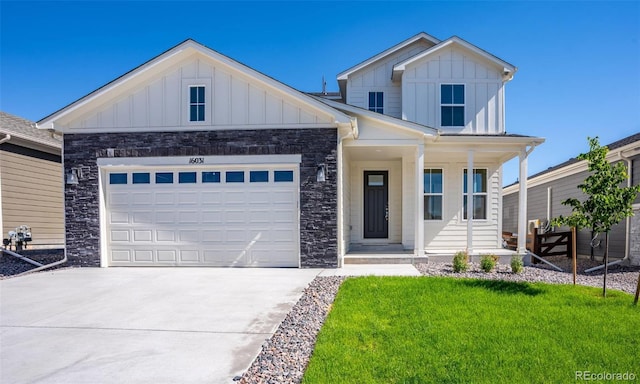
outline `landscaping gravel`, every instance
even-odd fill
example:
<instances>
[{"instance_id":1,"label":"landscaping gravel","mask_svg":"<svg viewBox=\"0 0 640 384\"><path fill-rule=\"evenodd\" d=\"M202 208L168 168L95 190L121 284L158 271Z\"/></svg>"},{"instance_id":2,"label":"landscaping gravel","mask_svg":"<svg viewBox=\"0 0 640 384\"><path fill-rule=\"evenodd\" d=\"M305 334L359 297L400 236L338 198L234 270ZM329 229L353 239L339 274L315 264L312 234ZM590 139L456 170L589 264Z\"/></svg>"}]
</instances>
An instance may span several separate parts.
<instances>
[{"instance_id":1,"label":"landscaping gravel","mask_svg":"<svg viewBox=\"0 0 640 384\"><path fill-rule=\"evenodd\" d=\"M20 274L36 268L36 266L10 255L0 252L0 280L6 279ZM62 251L55 251L51 253L46 252L29 255L25 254L28 257L33 260L45 265L61 260L63 257ZM62 264L42 271L50 271L54 269L67 268L70 266Z\"/></svg>"},{"instance_id":2,"label":"landscaping gravel","mask_svg":"<svg viewBox=\"0 0 640 384\"><path fill-rule=\"evenodd\" d=\"M268 384L300 383L314 348L316 337L325 320L340 285L344 281L345 277L317 277L305 290L302 296L271 338L264 343L261 351L248 370L242 376L233 379L243 384L255 383ZM472 263L470 269L464 273L454 273L452 263L427 263L414 266L425 276L442 276L475 278L530 282L543 282L561 284L572 284L572 273L549 270L545 263L525 268L518 274L512 273L509 265L499 264L493 272L487 273L481 270L478 263ZM607 285L608 289L616 289L634 294L636 287L640 267L624 267L614 266L609 268ZM601 264L587 259L579 259L577 283L583 285L602 287L602 270L585 275L584 270ZM564 257L546 258L566 271L571 271L571 260Z\"/></svg>"}]
</instances>

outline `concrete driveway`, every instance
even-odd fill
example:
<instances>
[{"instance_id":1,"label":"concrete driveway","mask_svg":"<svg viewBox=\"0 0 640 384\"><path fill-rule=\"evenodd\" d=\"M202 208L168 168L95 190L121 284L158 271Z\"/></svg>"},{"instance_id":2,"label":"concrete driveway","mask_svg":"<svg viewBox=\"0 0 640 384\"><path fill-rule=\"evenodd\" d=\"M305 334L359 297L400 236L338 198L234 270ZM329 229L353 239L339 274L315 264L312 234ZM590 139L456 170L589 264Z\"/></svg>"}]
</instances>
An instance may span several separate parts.
<instances>
[{"instance_id":1,"label":"concrete driveway","mask_svg":"<svg viewBox=\"0 0 640 384\"><path fill-rule=\"evenodd\" d=\"M242 373L257 355L264 340L269 338L309 283L322 270L294 269L162 268L82 268L46 272L0 281L0 383L232 383L232 378Z\"/></svg>"}]
</instances>

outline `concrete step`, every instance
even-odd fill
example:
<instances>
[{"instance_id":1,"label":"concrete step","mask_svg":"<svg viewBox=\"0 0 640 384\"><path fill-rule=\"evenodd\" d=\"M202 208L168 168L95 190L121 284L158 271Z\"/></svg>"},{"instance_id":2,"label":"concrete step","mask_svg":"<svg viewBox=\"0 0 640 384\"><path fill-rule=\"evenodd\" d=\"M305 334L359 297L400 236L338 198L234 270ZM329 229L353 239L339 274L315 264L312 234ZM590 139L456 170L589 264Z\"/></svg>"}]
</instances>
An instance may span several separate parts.
<instances>
[{"instance_id":1,"label":"concrete step","mask_svg":"<svg viewBox=\"0 0 640 384\"><path fill-rule=\"evenodd\" d=\"M348 255L344 257L344 264L405 264L426 263L428 259L427 257L415 257L409 254L401 254L379 255L381 254L373 255L358 254L356 255Z\"/></svg>"}]
</instances>

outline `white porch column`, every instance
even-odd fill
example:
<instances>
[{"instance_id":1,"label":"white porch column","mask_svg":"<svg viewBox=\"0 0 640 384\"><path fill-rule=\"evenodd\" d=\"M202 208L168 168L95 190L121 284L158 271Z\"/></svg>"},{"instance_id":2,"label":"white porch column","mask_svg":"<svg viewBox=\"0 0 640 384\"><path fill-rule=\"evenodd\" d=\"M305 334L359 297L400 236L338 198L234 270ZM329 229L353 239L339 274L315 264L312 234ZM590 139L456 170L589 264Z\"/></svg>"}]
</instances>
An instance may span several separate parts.
<instances>
[{"instance_id":1,"label":"white porch column","mask_svg":"<svg viewBox=\"0 0 640 384\"><path fill-rule=\"evenodd\" d=\"M415 248L414 252L417 258L424 256L424 145L421 144L417 146L416 153L415 173L416 185L416 196L415 205L416 209L415 220Z\"/></svg>"},{"instance_id":2,"label":"white porch column","mask_svg":"<svg viewBox=\"0 0 640 384\"><path fill-rule=\"evenodd\" d=\"M338 137L337 160L337 238L338 242L337 246L338 256L338 267L342 267L345 253L344 234L343 230L344 226L344 204L343 200L344 192L343 188L344 184L343 175L343 147L342 138Z\"/></svg>"},{"instance_id":3,"label":"white porch column","mask_svg":"<svg viewBox=\"0 0 640 384\"><path fill-rule=\"evenodd\" d=\"M527 220L527 164L528 154L526 150L522 150L519 155L519 198L518 221L518 233L517 250L518 254L523 255L526 253Z\"/></svg>"},{"instance_id":4,"label":"white porch column","mask_svg":"<svg viewBox=\"0 0 640 384\"><path fill-rule=\"evenodd\" d=\"M470 255L473 250L473 213L474 209L473 204L473 197L474 187L473 180L474 158L474 151L469 149L468 153L467 176L467 243L467 251Z\"/></svg>"}]
</instances>

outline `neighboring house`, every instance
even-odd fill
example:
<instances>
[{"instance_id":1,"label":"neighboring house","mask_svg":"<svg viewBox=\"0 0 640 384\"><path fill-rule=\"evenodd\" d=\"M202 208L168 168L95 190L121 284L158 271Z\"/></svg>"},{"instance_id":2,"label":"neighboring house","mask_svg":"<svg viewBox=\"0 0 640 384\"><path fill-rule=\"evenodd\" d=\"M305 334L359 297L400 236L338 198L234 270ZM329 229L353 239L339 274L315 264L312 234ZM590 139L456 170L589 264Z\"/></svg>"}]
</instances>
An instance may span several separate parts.
<instances>
[{"instance_id":1,"label":"neighboring house","mask_svg":"<svg viewBox=\"0 0 640 384\"><path fill-rule=\"evenodd\" d=\"M368 245L411 251L416 258L466 249L473 253L501 251L502 209L502 163L519 155L522 175L526 175L526 159L531 150L544 139L506 134L504 124L504 88L517 68L455 36L442 41L422 32L338 75L340 94L304 94L190 39L38 122L40 128L64 133L64 166L68 181L66 187L67 254L72 263L103 266L170 265L333 267L341 265L352 249ZM474 186L467 195L466 184Z\"/></svg>"},{"instance_id":2,"label":"neighboring house","mask_svg":"<svg viewBox=\"0 0 640 384\"><path fill-rule=\"evenodd\" d=\"M38 130L33 122L4 112L0 112L0 227L3 239L8 238L8 233L23 225L31 227L33 241L28 244L28 248L62 248L64 244L64 205L61 154L61 136L54 136L49 132Z\"/></svg>"},{"instance_id":3,"label":"neighboring house","mask_svg":"<svg viewBox=\"0 0 640 384\"><path fill-rule=\"evenodd\" d=\"M536 226L560 215L569 215L572 208L561 203L569 198L586 198L577 186L583 182L589 174L587 168L587 162L573 158L565 162L529 177L527 183L528 187L527 196L528 203L527 212L527 220L531 226ZM633 264L640 265L640 197L634 203L634 216L614 226L610 233L609 257L613 259L621 259L628 256ZM611 162L623 161L627 167L629 177L628 181L629 185L637 185L640 181L640 132L607 145L609 149L608 158ZM516 183L504 188L503 195L503 226L505 230L515 230L517 226L518 213L519 185ZM595 235L589 230L580 230L577 237L577 254L586 257L594 256L599 259L603 258L606 245L604 234L600 234L592 241Z\"/></svg>"}]
</instances>

